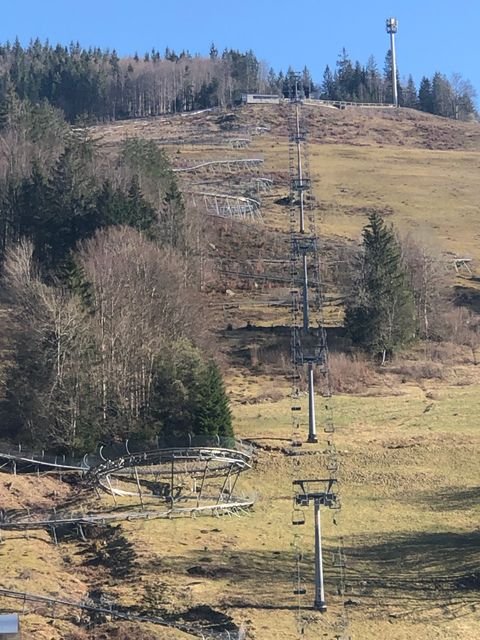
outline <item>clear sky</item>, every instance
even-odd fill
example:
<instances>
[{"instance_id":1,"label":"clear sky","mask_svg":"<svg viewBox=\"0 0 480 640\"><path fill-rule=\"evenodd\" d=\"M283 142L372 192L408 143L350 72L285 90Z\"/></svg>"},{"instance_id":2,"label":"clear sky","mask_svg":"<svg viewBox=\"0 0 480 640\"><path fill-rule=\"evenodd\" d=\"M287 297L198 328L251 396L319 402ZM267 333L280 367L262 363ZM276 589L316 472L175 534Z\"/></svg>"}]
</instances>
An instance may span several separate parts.
<instances>
[{"instance_id":1,"label":"clear sky","mask_svg":"<svg viewBox=\"0 0 480 640\"><path fill-rule=\"evenodd\" d=\"M24 45L32 38L48 39L51 43L77 41L84 46L94 45L116 49L119 54L142 53L154 47L162 53L167 45L176 50L187 49L192 53L207 53L212 40L220 51L225 47L253 50L256 55L278 71L291 65L295 70L307 63L315 81L320 81L326 63L333 64L344 45L351 57L365 63L370 54L374 54L381 69L389 43L384 20L391 15L399 20L397 43L399 69L402 76L412 73L417 82L424 75L431 75L438 69L448 76L453 72L459 72L471 81L480 94L480 66L478 62L480 11L480 0L296 0L93 0L4 0L0 20L0 41L13 41L16 35Z\"/></svg>"}]
</instances>

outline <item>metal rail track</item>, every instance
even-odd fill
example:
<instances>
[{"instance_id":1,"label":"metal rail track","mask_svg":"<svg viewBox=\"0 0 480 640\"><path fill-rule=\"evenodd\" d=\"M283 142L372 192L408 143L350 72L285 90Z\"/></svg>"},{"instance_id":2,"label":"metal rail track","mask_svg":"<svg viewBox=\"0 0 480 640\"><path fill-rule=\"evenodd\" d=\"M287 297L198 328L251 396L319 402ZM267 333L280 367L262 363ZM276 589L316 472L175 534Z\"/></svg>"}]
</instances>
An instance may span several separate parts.
<instances>
[{"instance_id":1,"label":"metal rail track","mask_svg":"<svg viewBox=\"0 0 480 640\"><path fill-rule=\"evenodd\" d=\"M52 609L52 617L55 617L55 607L64 607L80 609L84 612L99 614L111 617L112 619L141 622L146 622L170 628L176 629L197 637L204 638L206 634L212 637L221 638L223 633L209 631L207 627L202 630L197 629L193 626L185 623L176 623L170 622L158 616L147 616L119 610L113 606L104 606L98 605L93 602L85 601L81 602L29 593L0 588L0 598L7 598L16 600L22 602L25 608L27 602L37 603L46 605Z\"/></svg>"},{"instance_id":2,"label":"metal rail track","mask_svg":"<svg viewBox=\"0 0 480 640\"><path fill-rule=\"evenodd\" d=\"M264 160L260 158L248 158L244 159L235 159L217 160L205 161L189 167L177 167L172 170L176 173L187 172L191 172L217 167L225 167L229 169L240 166L254 167L262 164Z\"/></svg>"},{"instance_id":3,"label":"metal rail track","mask_svg":"<svg viewBox=\"0 0 480 640\"><path fill-rule=\"evenodd\" d=\"M127 441L123 447L124 453L112 459L105 457L102 447L96 457L97 465L88 467L88 456L84 456L81 465L54 463L42 456L5 453L0 453L0 457L17 464L22 463L49 471L72 472L81 471L88 485L98 487L112 496L116 505L116 497L134 497L140 500L141 508L135 505L128 508L96 512L54 511L47 516L42 512L0 510L0 530L23 530L46 529L51 531L56 542L56 529L62 527L77 527L81 536L85 536L81 527L91 525L107 525L115 522L141 520L168 519L181 516L235 514L244 513L253 506L254 500L247 497L235 495L234 491L239 475L251 468L251 451L239 442L243 450L229 449L218 447L184 447L143 451L132 453ZM151 481L154 486L159 486L158 477L163 480L166 492L145 496L142 487L143 477L149 474L155 477L156 482ZM137 492L129 491L115 485L117 481L132 482L134 478L137 485ZM179 485L175 478L186 476L192 481L193 489L185 491L185 483ZM144 504L152 499L161 503L155 506ZM139 468L143 473L140 481ZM132 478L125 477L130 471ZM215 486L209 485L210 480Z\"/></svg>"}]
</instances>

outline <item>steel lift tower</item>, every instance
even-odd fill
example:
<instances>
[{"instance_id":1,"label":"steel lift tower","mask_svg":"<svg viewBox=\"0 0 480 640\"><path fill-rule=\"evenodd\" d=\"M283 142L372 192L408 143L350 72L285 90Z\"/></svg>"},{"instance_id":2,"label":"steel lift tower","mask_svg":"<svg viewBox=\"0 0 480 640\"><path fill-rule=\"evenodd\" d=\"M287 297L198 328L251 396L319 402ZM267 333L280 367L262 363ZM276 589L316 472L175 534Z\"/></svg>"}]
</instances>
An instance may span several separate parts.
<instances>
[{"instance_id":1,"label":"steel lift tower","mask_svg":"<svg viewBox=\"0 0 480 640\"><path fill-rule=\"evenodd\" d=\"M318 442L316 428L314 388L314 365L321 365L324 359L323 352L318 343L318 337L311 326L309 291L319 292L318 273L312 273L313 277L309 277L309 262L313 261L314 271L318 264L318 242L312 228L307 229L307 211L311 208L306 199L310 197L311 184L306 163L305 145L306 135L301 126L300 109L302 101L299 90L299 73L296 78L295 91L292 101L294 108L294 116L290 126L290 140L292 153L290 166L291 176L292 228L291 241L292 279L292 299L294 318L292 329L292 360L297 378L299 369L307 365L308 389L308 443ZM296 283L301 283L301 299L297 298ZM301 308L302 321L297 324L296 315Z\"/></svg>"},{"instance_id":2,"label":"steel lift tower","mask_svg":"<svg viewBox=\"0 0 480 640\"><path fill-rule=\"evenodd\" d=\"M334 491L335 479L330 478L326 479L305 480L300 479L293 482L296 491L295 502L298 507L308 507L313 501L314 509L315 539L315 591L314 608L322 612L326 611L326 606L324 585L321 525L320 507L339 508L337 501L337 496Z\"/></svg>"},{"instance_id":3,"label":"steel lift tower","mask_svg":"<svg viewBox=\"0 0 480 640\"><path fill-rule=\"evenodd\" d=\"M305 509L313 505L315 543L314 547L315 567L315 592L313 608L324 613L327 608L325 596L321 520L321 511L326 509L341 510L341 501L337 489L340 462L333 435L335 431L331 401L332 396L325 317L325 295L320 266L320 244L316 229L316 220L318 212L309 175L309 159L307 135L304 123L303 100L299 90L300 74L296 74L296 80L289 113L290 218L291 240L290 252L291 274L292 331L291 336L292 358L292 446L302 446L302 439L298 434L299 429L307 421L302 417L301 382L306 372L308 391L308 443L318 443L315 410L315 384L320 398L320 422L327 437L327 445L323 452L326 475L320 478L298 478L293 480L295 496L292 517L292 525L305 525ZM342 537L333 560L333 566L339 568L339 582L337 591L342 600L343 610L340 626L341 635L335 637L347 640L348 620L344 597L345 589L345 560ZM305 595L307 590L301 574L302 553L299 547L299 535L295 534L293 546L297 554L293 594L297 596ZM296 453L292 448L293 477L297 476L299 460L295 458ZM300 600L298 619L302 625ZM336 514L332 524L339 525ZM301 625L298 633L304 633Z\"/></svg>"},{"instance_id":4,"label":"steel lift tower","mask_svg":"<svg viewBox=\"0 0 480 640\"><path fill-rule=\"evenodd\" d=\"M396 53L395 42L395 35L398 30L398 22L396 18L391 17L386 19L386 28L387 32L390 36L391 44L392 68L392 79L393 101L394 106L398 108L398 98L397 75Z\"/></svg>"}]
</instances>

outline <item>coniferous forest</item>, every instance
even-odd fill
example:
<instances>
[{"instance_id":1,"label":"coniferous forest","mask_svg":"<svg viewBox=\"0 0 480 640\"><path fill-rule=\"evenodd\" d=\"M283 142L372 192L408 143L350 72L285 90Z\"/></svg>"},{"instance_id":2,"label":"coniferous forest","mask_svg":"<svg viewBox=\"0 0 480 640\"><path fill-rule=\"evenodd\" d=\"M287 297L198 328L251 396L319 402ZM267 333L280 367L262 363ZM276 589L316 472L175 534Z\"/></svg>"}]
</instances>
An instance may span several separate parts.
<instances>
[{"instance_id":1,"label":"coniferous forest","mask_svg":"<svg viewBox=\"0 0 480 640\"><path fill-rule=\"evenodd\" d=\"M289 96L295 81L293 69L277 72L258 59L252 50L244 52L227 48L221 53L212 43L208 56L193 55L187 51L176 52L168 48L162 53L154 49L141 55L119 57L115 50L85 49L75 42L67 46L42 43L38 39L24 47L17 41L0 45L0 103L4 120L13 94L36 105L44 101L53 107L61 109L70 123L79 120L102 121L141 117L215 107L231 106L240 100L242 92L268 93ZM344 48L333 65L327 65L322 78L313 79L306 65L302 72L303 88L306 96L315 95L323 99L379 103L392 101L391 56L388 51L382 70L372 56L365 64L351 60ZM423 77L417 87L407 70L399 69L398 90L400 105L451 118L466 119L475 115L475 92L470 83L458 74L448 78L439 71L431 77Z\"/></svg>"}]
</instances>

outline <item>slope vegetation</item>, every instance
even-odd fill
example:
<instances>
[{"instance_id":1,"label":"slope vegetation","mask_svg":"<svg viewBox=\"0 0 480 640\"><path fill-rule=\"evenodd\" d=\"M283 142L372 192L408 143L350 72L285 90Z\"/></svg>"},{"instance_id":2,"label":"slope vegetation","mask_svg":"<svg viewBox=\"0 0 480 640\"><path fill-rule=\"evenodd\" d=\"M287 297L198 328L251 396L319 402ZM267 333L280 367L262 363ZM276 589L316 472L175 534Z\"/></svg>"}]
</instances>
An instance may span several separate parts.
<instances>
[{"instance_id":1,"label":"slope vegetation","mask_svg":"<svg viewBox=\"0 0 480 640\"><path fill-rule=\"evenodd\" d=\"M7 568L0 579L0 587L69 595L72 600L99 589L125 606L139 605L161 613L187 612L204 605L227 614L251 638L357 638L363 640L456 639L477 637L480 622L479 599L478 459L480 438L477 415L479 376L468 350L458 350L446 356L448 376L435 367L418 377L393 369L356 395L338 395L334 401L337 446L342 460L342 510L333 521L329 512L324 519L327 614L313 613L312 513L308 512L305 527L292 527L292 478L326 475L325 440L293 457L285 455L291 434L287 351L272 355L270 327L284 327L283 339L288 346L288 309L270 301L288 300L289 284L280 281L287 268L279 262L288 252L289 213L283 200L288 194L287 107L249 107L227 115L214 112L113 124L95 128L95 135L107 150L125 137L139 135L166 145L176 165L185 167L201 160L262 157L261 175L273 177L273 190L262 195L262 222L234 222L206 217L204 290L208 290L219 334L219 344L230 364L228 375L238 435L257 443L257 466L242 481L242 490L258 497L254 512L244 517L122 523L115 532L83 541L63 539L54 547L46 533L25 540L24 535L7 535L0 553ZM427 238L449 270L453 256L480 259L476 185L480 161L480 125L457 123L405 110L340 111L309 106L310 166L321 214L318 228L327 257L334 259L343 246L357 240L370 210L381 210L403 232ZM48 612L38 610L25 617L25 629L37 638L149 637L170 638L174 632L119 623L114 631L107 619L97 631L80 630L72 617L49 624ZM238 172L185 176L185 190L240 190ZM28 507L29 481L5 477L1 494L7 506ZM475 273L459 277L451 269L451 286L463 289L462 302L477 310L480 303ZM70 497L59 481L39 478L37 504L61 503ZM292 593L297 572L293 542L304 551L300 570L308 592L299 601ZM340 571L334 559L342 537L347 560L345 598L338 593ZM424 366L419 350L412 352L410 366ZM336 293L333 278L326 278L333 309ZM247 148L235 148L231 140L249 138ZM279 278L272 283L261 276L265 270ZM317 415L320 426L325 416L320 402ZM230 273L246 271L255 278ZM331 314L331 325L342 316Z\"/></svg>"}]
</instances>

